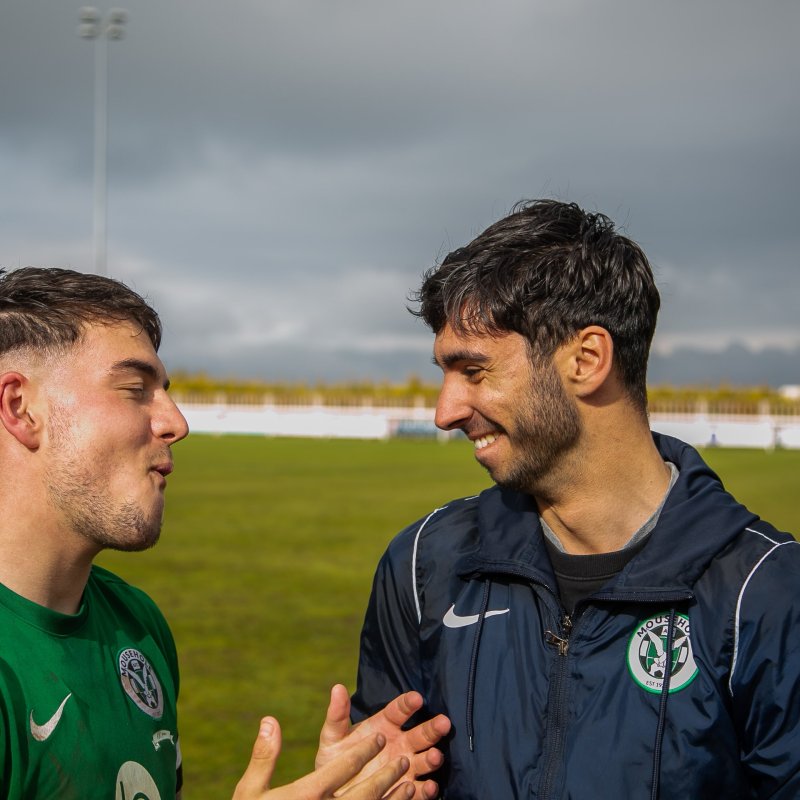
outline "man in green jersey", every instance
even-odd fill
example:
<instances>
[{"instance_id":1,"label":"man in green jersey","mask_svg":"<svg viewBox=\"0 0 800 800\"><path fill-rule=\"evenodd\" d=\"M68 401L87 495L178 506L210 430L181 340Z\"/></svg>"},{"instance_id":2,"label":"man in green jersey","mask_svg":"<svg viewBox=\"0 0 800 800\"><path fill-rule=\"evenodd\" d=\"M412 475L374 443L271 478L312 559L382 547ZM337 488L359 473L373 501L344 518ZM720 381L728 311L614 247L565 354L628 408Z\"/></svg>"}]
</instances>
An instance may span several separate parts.
<instances>
[{"instance_id":1,"label":"man in green jersey","mask_svg":"<svg viewBox=\"0 0 800 800\"><path fill-rule=\"evenodd\" d=\"M0 274L0 577L0 798L163 800L180 795L182 780L176 708L179 682L176 648L163 616L148 596L91 562L103 548L137 552L155 545L160 533L167 476L172 470L171 446L188 434L186 421L169 396L167 373L157 354L161 336L159 317L136 293L112 279L65 270L28 268ZM352 787L340 794L352 800L386 797L423 799L435 796L436 785L416 779L441 765L441 753L432 747L450 728L443 716L404 733L402 726L423 702L415 693L403 695L357 729L349 728L347 691L334 687L314 772L288 786L270 790L269 783L280 746L280 730L274 718L264 718L249 765L234 793L235 800L308 800L331 797L346 783Z\"/></svg>"}]
</instances>

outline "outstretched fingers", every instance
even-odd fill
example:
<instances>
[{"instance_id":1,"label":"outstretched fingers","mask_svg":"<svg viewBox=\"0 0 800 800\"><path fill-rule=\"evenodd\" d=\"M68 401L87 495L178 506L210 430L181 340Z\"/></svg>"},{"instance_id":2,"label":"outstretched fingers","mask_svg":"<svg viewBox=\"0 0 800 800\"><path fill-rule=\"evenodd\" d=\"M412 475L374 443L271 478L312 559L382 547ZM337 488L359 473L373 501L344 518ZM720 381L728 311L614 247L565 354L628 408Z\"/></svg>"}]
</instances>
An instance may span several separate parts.
<instances>
[{"instance_id":1,"label":"outstretched fingers","mask_svg":"<svg viewBox=\"0 0 800 800\"><path fill-rule=\"evenodd\" d=\"M450 720L444 715L440 714L423 722L405 732L405 741L407 748L413 752L419 752L433 746L449 733L451 726ZM399 728L406 724L411 717L422 708L424 701L422 696L418 692L412 691L398 696L385 706L383 710L363 723L365 726L374 721L377 722L381 717L393 726Z\"/></svg>"},{"instance_id":2,"label":"outstretched fingers","mask_svg":"<svg viewBox=\"0 0 800 800\"><path fill-rule=\"evenodd\" d=\"M421 709L424 703L422 695L415 691L410 691L398 696L386 705L380 713L374 716L384 718L393 725L399 727L405 724L411 717L415 713Z\"/></svg>"},{"instance_id":3,"label":"outstretched fingers","mask_svg":"<svg viewBox=\"0 0 800 800\"><path fill-rule=\"evenodd\" d=\"M410 756L410 771L408 777L419 778L420 776L427 775L436 771L444 764L444 756L441 751L435 748L430 748L422 752Z\"/></svg>"},{"instance_id":4,"label":"outstretched fingers","mask_svg":"<svg viewBox=\"0 0 800 800\"><path fill-rule=\"evenodd\" d=\"M347 789L351 791L373 777L386 767L397 763L398 756L407 764L406 771L395 780L410 782L411 790L401 789L402 784L393 787L393 791L411 792L408 796L420 800L429 800L436 797L438 791L434 781L418 779L439 770L445 758L435 745L451 731L450 719L440 714L407 730L403 727L425 704L420 692L412 691L399 695L378 712L354 726L349 725L350 700L344 685L335 685L332 690L326 719L320 734L320 745L316 760L317 772L335 762L357 744L380 736L386 747L375 760L368 764L356 780L347 784Z\"/></svg>"},{"instance_id":5,"label":"outstretched fingers","mask_svg":"<svg viewBox=\"0 0 800 800\"><path fill-rule=\"evenodd\" d=\"M423 755L423 751L438 753L438 751L430 751L429 749L449 733L451 728L451 721L444 715L440 714L412 728L406 732L406 744L409 751ZM434 766L434 769L441 765L441 761Z\"/></svg>"}]
</instances>

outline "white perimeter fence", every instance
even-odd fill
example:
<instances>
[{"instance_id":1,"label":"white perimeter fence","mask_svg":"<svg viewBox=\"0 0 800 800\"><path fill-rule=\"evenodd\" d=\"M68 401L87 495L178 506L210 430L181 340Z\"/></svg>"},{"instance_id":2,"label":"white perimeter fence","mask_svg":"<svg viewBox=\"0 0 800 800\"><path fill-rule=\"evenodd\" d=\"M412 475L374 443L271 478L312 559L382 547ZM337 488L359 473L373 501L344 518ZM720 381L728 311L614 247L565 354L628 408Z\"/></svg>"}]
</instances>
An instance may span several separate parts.
<instances>
[{"instance_id":1,"label":"white perimeter fence","mask_svg":"<svg viewBox=\"0 0 800 800\"><path fill-rule=\"evenodd\" d=\"M338 407L318 405L302 406L205 404L178 402L193 431L217 434L250 434L270 436L331 438L384 439L395 437L435 437L445 441L455 434L439 431L433 423L434 409L424 407L370 407L366 406ZM714 446L770 449L775 447L800 448L800 415L753 415L699 413L652 414L651 429L679 438L695 446Z\"/></svg>"}]
</instances>

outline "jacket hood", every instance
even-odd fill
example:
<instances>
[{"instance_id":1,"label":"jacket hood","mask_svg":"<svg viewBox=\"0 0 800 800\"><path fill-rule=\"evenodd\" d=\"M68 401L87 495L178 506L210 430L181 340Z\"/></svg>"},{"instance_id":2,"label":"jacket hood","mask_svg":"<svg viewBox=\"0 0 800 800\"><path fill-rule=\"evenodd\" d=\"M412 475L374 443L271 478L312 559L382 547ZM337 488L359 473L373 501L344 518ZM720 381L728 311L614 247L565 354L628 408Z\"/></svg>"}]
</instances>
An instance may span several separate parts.
<instances>
[{"instance_id":1,"label":"jacket hood","mask_svg":"<svg viewBox=\"0 0 800 800\"><path fill-rule=\"evenodd\" d=\"M617 595L651 591L689 591L713 558L758 517L727 493L718 477L691 446L671 437L653 433L655 444L664 459L677 465L680 473L661 512L658 522L641 552L629 562L612 585L603 590L602 597L611 600ZM536 502L530 495L495 486L481 493L479 500L479 548L458 565L461 575L512 572L534 579L549 586L555 586L555 581L546 552Z\"/></svg>"}]
</instances>

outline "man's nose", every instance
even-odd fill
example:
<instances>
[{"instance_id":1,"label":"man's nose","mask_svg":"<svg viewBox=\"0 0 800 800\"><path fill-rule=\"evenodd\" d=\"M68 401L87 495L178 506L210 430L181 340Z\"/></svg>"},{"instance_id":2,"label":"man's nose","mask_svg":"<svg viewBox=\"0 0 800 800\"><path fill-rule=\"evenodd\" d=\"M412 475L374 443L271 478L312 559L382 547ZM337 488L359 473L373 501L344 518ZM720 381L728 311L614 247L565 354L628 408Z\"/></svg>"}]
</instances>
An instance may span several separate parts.
<instances>
[{"instance_id":1,"label":"man's nose","mask_svg":"<svg viewBox=\"0 0 800 800\"><path fill-rule=\"evenodd\" d=\"M454 374L444 376L441 390L437 401L435 417L435 423L440 429L449 430L460 428L468 421L474 411L469 402L469 393L463 385L463 380L458 380L461 376Z\"/></svg>"},{"instance_id":2,"label":"man's nose","mask_svg":"<svg viewBox=\"0 0 800 800\"><path fill-rule=\"evenodd\" d=\"M188 435L189 429L187 421L171 397L164 391L158 412L153 420L153 429L155 434L169 445L176 443Z\"/></svg>"}]
</instances>

